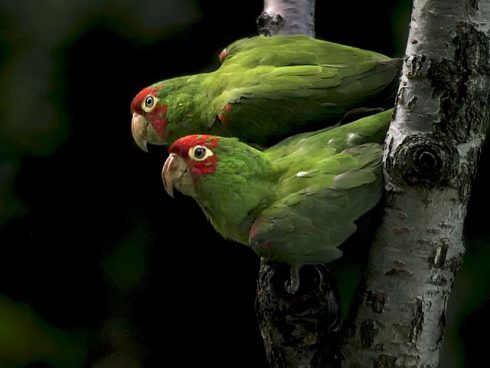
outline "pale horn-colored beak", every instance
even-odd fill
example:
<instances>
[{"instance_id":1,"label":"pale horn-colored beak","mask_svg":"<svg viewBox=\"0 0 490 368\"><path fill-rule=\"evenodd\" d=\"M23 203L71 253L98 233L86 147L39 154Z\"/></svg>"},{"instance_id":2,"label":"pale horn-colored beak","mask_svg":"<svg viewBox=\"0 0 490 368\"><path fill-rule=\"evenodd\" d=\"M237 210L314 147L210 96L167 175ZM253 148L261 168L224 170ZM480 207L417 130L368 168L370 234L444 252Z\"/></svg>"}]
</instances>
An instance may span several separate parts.
<instances>
[{"instance_id":1,"label":"pale horn-colored beak","mask_svg":"<svg viewBox=\"0 0 490 368\"><path fill-rule=\"evenodd\" d=\"M167 143L163 138L158 135L156 131L153 127L145 117L137 113L133 113L132 117L131 128L133 138L136 143L143 151L148 152L147 147L147 143L158 145L163 145Z\"/></svg>"},{"instance_id":2,"label":"pale horn-colored beak","mask_svg":"<svg viewBox=\"0 0 490 368\"><path fill-rule=\"evenodd\" d=\"M168 195L169 195L173 198L174 197L173 192L173 184L175 177L174 175L175 171L173 165L176 155L176 154L171 153L165 162L162 171L162 176L164 187Z\"/></svg>"},{"instance_id":3,"label":"pale horn-colored beak","mask_svg":"<svg viewBox=\"0 0 490 368\"><path fill-rule=\"evenodd\" d=\"M162 177L164 186L167 193L173 198L174 196L174 188L181 192L182 194L196 198L196 193L192 179L188 172L186 163L184 159L174 153L171 153L165 162L162 171Z\"/></svg>"},{"instance_id":4,"label":"pale horn-colored beak","mask_svg":"<svg viewBox=\"0 0 490 368\"><path fill-rule=\"evenodd\" d=\"M138 114L133 112L131 126L131 130L133 138L136 143L143 151L148 152L147 147L147 129L149 125L148 121L141 115Z\"/></svg>"}]
</instances>

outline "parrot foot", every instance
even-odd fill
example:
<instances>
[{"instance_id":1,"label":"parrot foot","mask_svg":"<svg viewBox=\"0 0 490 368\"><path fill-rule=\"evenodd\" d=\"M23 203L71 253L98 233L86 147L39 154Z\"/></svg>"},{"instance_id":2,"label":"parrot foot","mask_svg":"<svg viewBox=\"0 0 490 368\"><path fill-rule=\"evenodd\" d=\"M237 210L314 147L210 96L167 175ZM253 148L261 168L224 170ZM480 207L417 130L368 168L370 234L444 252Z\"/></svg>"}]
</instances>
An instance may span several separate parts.
<instances>
[{"instance_id":1,"label":"parrot foot","mask_svg":"<svg viewBox=\"0 0 490 368\"><path fill-rule=\"evenodd\" d=\"M300 276L299 272L302 265L298 265L296 264L290 266L290 280L285 282L285 287L286 291L290 294L297 294L295 293L299 290L300 282Z\"/></svg>"}]
</instances>

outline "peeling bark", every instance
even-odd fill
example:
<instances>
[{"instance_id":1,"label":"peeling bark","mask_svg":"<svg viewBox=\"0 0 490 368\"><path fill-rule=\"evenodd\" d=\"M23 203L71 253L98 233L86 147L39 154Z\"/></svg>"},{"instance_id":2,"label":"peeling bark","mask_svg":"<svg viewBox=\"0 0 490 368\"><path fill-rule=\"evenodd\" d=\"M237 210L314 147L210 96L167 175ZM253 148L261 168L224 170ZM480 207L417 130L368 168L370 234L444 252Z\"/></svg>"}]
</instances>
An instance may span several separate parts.
<instances>
[{"instance_id":1,"label":"peeling bark","mask_svg":"<svg viewBox=\"0 0 490 368\"><path fill-rule=\"evenodd\" d=\"M386 205L383 219L369 256L365 284L358 297L359 305L351 326L346 332L346 343L343 349L345 367L437 367L442 343L447 301L464 253L463 226L467 206L489 115L488 106L490 83L489 33L490 25L490 0L415 0L401 83L397 99L394 118L387 136L384 158Z\"/></svg>"},{"instance_id":2,"label":"peeling bark","mask_svg":"<svg viewBox=\"0 0 490 368\"><path fill-rule=\"evenodd\" d=\"M257 25L260 34L268 36L272 35L291 34L306 34L314 37L314 24L315 0L264 0L264 10L257 19Z\"/></svg>"}]
</instances>

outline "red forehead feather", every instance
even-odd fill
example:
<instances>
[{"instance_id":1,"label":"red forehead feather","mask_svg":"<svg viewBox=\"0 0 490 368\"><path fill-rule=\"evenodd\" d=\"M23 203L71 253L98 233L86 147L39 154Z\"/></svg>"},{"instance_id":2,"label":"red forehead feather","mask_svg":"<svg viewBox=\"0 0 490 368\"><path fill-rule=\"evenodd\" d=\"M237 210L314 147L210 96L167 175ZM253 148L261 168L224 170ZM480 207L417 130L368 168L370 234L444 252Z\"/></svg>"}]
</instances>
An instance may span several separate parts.
<instances>
[{"instance_id":1,"label":"red forehead feather","mask_svg":"<svg viewBox=\"0 0 490 368\"><path fill-rule=\"evenodd\" d=\"M133 99L131 103L131 112L143 113L141 106L143 100L146 96L151 94L151 95L155 96L157 91L161 89L164 85L157 86L159 87L153 86L147 87L141 90Z\"/></svg>"},{"instance_id":2,"label":"red forehead feather","mask_svg":"<svg viewBox=\"0 0 490 368\"><path fill-rule=\"evenodd\" d=\"M179 154L184 157L186 157L188 152L190 148L200 144L209 148L214 148L219 146L219 138L215 136L211 135L198 134L196 135L191 135L183 137L174 142L170 147L169 150L170 153L175 153Z\"/></svg>"},{"instance_id":3,"label":"red forehead feather","mask_svg":"<svg viewBox=\"0 0 490 368\"><path fill-rule=\"evenodd\" d=\"M219 146L219 138L215 136L197 134L199 135L190 135L179 139L172 144L169 149L169 152L176 154L185 159L191 176L195 181L196 184L203 175L210 174L216 171L218 158L218 155L213 155L202 161L197 161L190 159L188 153L191 148L199 145L207 147L211 149Z\"/></svg>"}]
</instances>

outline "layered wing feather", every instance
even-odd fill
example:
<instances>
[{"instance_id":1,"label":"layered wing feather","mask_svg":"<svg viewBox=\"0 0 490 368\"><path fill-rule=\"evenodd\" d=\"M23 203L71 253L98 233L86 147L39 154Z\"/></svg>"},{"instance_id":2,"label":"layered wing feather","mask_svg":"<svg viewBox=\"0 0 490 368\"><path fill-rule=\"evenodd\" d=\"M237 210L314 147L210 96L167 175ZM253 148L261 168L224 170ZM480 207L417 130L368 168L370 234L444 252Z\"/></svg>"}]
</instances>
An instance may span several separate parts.
<instances>
[{"instance_id":1,"label":"layered wing feather","mask_svg":"<svg viewBox=\"0 0 490 368\"><path fill-rule=\"evenodd\" d=\"M258 254L266 258L291 263L326 263L338 258L342 253L337 247L356 231L355 221L376 205L382 194L382 183L380 167L382 152L382 140L391 119L391 110L338 128L293 137L277 146L265 151L266 155L275 160L279 171L283 172L280 182L278 199L259 215L250 232L250 244Z\"/></svg>"},{"instance_id":2,"label":"layered wing feather","mask_svg":"<svg viewBox=\"0 0 490 368\"><path fill-rule=\"evenodd\" d=\"M228 66L231 64L252 68L258 65L262 65L267 64L277 66L297 65L320 64L340 64L344 63L346 59L351 59L353 63L359 63L368 59L377 60L389 59L387 56L377 53L349 46L312 38L304 35L278 35L271 37L259 36L241 39L229 45L226 49L227 56L224 60L223 65Z\"/></svg>"},{"instance_id":3,"label":"layered wing feather","mask_svg":"<svg viewBox=\"0 0 490 368\"><path fill-rule=\"evenodd\" d=\"M217 121L226 130L247 140L257 143L267 143L270 138L278 139L304 129L303 125L311 125L312 129L323 126L339 119L349 110L356 107L370 107L383 92L392 85L399 73L400 61L377 53L315 39L305 36L284 36L264 37L260 36L238 41L229 47L229 53L220 69L204 80L204 89L210 92L209 99L214 115L220 117Z\"/></svg>"}]
</instances>

